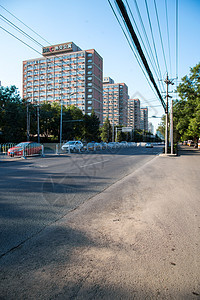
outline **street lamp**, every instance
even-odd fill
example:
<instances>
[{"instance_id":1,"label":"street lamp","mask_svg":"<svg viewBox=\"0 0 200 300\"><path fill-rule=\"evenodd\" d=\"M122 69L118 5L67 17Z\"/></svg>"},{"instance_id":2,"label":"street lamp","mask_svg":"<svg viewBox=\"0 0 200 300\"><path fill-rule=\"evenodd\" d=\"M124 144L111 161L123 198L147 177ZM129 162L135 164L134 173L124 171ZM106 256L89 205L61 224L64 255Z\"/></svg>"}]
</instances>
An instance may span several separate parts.
<instances>
[{"instance_id":1,"label":"street lamp","mask_svg":"<svg viewBox=\"0 0 200 300\"><path fill-rule=\"evenodd\" d=\"M156 116L153 115L153 116L147 118L161 118L163 117Z\"/></svg>"},{"instance_id":2,"label":"street lamp","mask_svg":"<svg viewBox=\"0 0 200 300\"><path fill-rule=\"evenodd\" d=\"M62 143L62 128L63 120L62 122L63 116L63 105L62 96L62 92L61 95L61 106L60 121L60 147ZM76 92L72 92L74 93L70 93L69 96L70 97L72 95L76 94ZM61 92L61 87L60 90Z\"/></svg>"}]
</instances>

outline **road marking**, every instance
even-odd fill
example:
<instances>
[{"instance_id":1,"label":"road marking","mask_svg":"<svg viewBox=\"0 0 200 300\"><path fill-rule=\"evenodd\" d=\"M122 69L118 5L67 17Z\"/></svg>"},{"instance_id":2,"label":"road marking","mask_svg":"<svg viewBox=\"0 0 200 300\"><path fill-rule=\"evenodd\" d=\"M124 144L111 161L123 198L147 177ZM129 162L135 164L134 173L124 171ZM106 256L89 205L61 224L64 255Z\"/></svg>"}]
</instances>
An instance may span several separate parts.
<instances>
[{"instance_id":1,"label":"road marking","mask_svg":"<svg viewBox=\"0 0 200 300\"><path fill-rule=\"evenodd\" d=\"M85 165L79 167L82 167L80 168L90 166L96 164L103 163L108 161L110 160L106 160L98 162L97 162Z\"/></svg>"}]
</instances>

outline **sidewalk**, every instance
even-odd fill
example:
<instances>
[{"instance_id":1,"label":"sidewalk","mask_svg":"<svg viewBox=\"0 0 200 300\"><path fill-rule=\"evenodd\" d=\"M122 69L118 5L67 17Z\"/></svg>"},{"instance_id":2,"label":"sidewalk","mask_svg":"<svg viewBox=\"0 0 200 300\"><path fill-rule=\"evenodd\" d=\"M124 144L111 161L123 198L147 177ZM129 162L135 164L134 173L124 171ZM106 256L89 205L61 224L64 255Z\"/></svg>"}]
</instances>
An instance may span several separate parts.
<instances>
[{"instance_id":1,"label":"sidewalk","mask_svg":"<svg viewBox=\"0 0 200 300\"><path fill-rule=\"evenodd\" d=\"M0 299L145 299L200 299L200 203L199 199L200 165L200 151L182 147L178 157L156 157L137 171L129 175L94 197L66 216L47 228L20 247L0 260Z\"/></svg>"}]
</instances>

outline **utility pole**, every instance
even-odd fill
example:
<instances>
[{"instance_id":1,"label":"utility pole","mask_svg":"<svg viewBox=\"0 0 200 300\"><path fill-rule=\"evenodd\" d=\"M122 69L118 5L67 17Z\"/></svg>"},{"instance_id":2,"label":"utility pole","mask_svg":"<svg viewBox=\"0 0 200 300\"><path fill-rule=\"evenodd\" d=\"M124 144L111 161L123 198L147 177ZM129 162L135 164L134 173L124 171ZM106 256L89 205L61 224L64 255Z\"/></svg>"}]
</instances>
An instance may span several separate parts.
<instances>
[{"instance_id":1,"label":"utility pole","mask_svg":"<svg viewBox=\"0 0 200 300\"><path fill-rule=\"evenodd\" d=\"M39 103L38 101L37 108L37 129L38 143L40 143L40 112L39 107Z\"/></svg>"},{"instance_id":2,"label":"utility pole","mask_svg":"<svg viewBox=\"0 0 200 300\"><path fill-rule=\"evenodd\" d=\"M170 122L170 135L171 149L171 154L173 154L173 100L171 100L171 107Z\"/></svg>"},{"instance_id":3,"label":"utility pole","mask_svg":"<svg viewBox=\"0 0 200 300\"><path fill-rule=\"evenodd\" d=\"M167 152L168 148L168 125L169 121L168 118L169 120L168 111L168 98L170 97L169 94L168 88L169 84L173 84L173 83L170 79L169 81L168 74L167 72L167 76L165 81L164 81L166 84L166 107L165 111L166 119L165 134L165 154L167 154L168 150Z\"/></svg>"},{"instance_id":4,"label":"utility pole","mask_svg":"<svg viewBox=\"0 0 200 300\"><path fill-rule=\"evenodd\" d=\"M29 141L30 135L30 118L29 111L28 100L26 104L27 104L27 141Z\"/></svg>"},{"instance_id":5,"label":"utility pole","mask_svg":"<svg viewBox=\"0 0 200 300\"><path fill-rule=\"evenodd\" d=\"M60 122L60 147L62 144L62 123L63 109L62 94L61 95L61 107Z\"/></svg>"}]
</instances>

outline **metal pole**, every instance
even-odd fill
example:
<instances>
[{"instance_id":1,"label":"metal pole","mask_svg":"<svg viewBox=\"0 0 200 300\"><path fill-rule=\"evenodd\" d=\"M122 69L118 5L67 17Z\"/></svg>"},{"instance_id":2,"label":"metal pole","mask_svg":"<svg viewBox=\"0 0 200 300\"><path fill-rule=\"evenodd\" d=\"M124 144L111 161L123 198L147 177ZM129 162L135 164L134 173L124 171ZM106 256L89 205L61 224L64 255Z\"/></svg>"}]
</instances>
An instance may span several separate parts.
<instances>
[{"instance_id":1,"label":"metal pole","mask_svg":"<svg viewBox=\"0 0 200 300\"><path fill-rule=\"evenodd\" d=\"M60 121L60 147L62 143L62 113L63 107L62 98L61 101L61 108Z\"/></svg>"},{"instance_id":2,"label":"metal pole","mask_svg":"<svg viewBox=\"0 0 200 300\"><path fill-rule=\"evenodd\" d=\"M166 112L165 110L166 119L165 134L165 154L167 154L168 146L168 86L169 82L168 78L168 74L167 72L167 77L165 81L166 85Z\"/></svg>"},{"instance_id":3,"label":"metal pole","mask_svg":"<svg viewBox=\"0 0 200 300\"><path fill-rule=\"evenodd\" d=\"M117 129L118 129L116 125L116 131L115 142L117 142Z\"/></svg>"},{"instance_id":4,"label":"metal pole","mask_svg":"<svg viewBox=\"0 0 200 300\"><path fill-rule=\"evenodd\" d=\"M29 141L30 133L30 131L29 133L30 130L29 121L30 123L29 118L29 113L28 100L27 102L27 141Z\"/></svg>"},{"instance_id":5,"label":"metal pole","mask_svg":"<svg viewBox=\"0 0 200 300\"><path fill-rule=\"evenodd\" d=\"M38 102L37 109L37 129L38 143L40 143L40 126L39 117L40 119L39 113L40 115L39 108L39 104Z\"/></svg>"},{"instance_id":6,"label":"metal pole","mask_svg":"<svg viewBox=\"0 0 200 300\"><path fill-rule=\"evenodd\" d=\"M113 98L112 105L113 106L112 109L113 113L112 126L112 142L114 142L114 100Z\"/></svg>"},{"instance_id":7,"label":"metal pole","mask_svg":"<svg viewBox=\"0 0 200 300\"><path fill-rule=\"evenodd\" d=\"M171 100L171 108L170 123L170 132L171 146L171 154L173 154L173 100Z\"/></svg>"}]
</instances>

